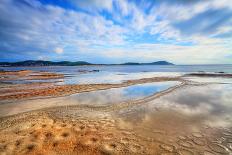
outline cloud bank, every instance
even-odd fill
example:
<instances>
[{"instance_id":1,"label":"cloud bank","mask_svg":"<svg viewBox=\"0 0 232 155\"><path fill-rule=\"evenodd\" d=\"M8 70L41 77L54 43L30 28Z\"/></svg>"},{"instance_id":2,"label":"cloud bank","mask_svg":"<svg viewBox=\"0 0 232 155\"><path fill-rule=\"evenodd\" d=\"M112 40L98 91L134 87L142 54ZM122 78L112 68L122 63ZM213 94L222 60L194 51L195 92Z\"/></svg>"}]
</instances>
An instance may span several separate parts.
<instances>
[{"instance_id":1,"label":"cloud bank","mask_svg":"<svg viewBox=\"0 0 232 155\"><path fill-rule=\"evenodd\" d=\"M152 1L146 0L135 1L123 0L53 0L2 0L0 4L0 61L15 61L29 59L68 60L74 61L77 60L84 60L99 63L117 63L129 61L145 61L167 60L179 64L189 64L232 63L232 5L231 0L207 0L203 1L197 0L156 0Z\"/></svg>"}]
</instances>

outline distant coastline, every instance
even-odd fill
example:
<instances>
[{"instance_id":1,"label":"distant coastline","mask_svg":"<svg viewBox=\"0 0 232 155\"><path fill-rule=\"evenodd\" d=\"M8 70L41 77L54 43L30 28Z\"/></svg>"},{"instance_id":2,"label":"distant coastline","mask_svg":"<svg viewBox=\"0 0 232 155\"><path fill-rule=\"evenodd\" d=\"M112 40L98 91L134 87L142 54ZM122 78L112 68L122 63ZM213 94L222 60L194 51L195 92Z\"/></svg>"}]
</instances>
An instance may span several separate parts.
<instances>
[{"instance_id":1,"label":"distant coastline","mask_svg":"<svg viewBox=\"0 0 232 155\"><path fill-rule=\"evenodd\" d=\"M159 61L148 63L129 62L118 64L97 64L91 63L84 61L77 61L73 62L69 61L60 61L56 62L52 61L34 60L26 60L28 61L11 62L0 62L0 66L3 67L12 67L29 66L76 66L93 65L173 65L175 64L165 61Z\"/></svg>"}]
</instances>

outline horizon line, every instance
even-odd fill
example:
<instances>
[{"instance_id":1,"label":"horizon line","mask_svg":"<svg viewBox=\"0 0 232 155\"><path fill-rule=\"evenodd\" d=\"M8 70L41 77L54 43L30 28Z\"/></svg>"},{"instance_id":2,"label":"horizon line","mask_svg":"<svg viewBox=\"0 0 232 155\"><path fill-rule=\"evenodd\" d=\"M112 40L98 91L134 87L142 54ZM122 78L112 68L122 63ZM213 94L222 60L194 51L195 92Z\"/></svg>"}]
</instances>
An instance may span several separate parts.
<instances>
[{"instance_id":1,"label":"horizon line","mask_svg":"<svg viewBox=\"0 0 232 155\"><path fill-rule=\"evenodd\" d=\"M141 64L146 63L151 63L163 61L170 63L172 63L174 65L232 65L232 64L224 64L220 63L210 64L177 64L164 60L160 60L148 62L133 62L131 61L119 63L92 63L88 61L82 60L71 61L67 60L58 60L60 61L52 60L41 60L37 59L39 60L28 60L12 61L13 62L9 61L0 61L0 63L15 63L19 62L32 61L42 61L57 62L66 62L64 61L71 62L85 62L90 64L88 65L121 65L126 63L137 63ZM127 64L129 65L131 64ZM3 67L2 65L1 67Z\"/></svg>"}]
</instances>

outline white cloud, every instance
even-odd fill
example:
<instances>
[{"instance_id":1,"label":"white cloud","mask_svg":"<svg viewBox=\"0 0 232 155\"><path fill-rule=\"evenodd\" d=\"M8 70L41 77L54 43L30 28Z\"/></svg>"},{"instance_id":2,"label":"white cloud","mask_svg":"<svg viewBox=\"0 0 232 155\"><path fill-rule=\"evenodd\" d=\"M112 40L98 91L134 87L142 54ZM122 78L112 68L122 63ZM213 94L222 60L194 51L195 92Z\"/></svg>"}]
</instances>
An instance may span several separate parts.
<instances>
[{"instance_id":1,"label":"white cloud","mask_svg":"<svg viewBox=\"0 0 232 155\"><path fill-rule=\"evenodd\" d=\"M53 50L58 54L62 54L64 50L63 49L63 48L58 47Z\"/></svg>"},{"instance_id":2,"label":"white cloud","mask_svg":"<svg viewBox=\"0 0 232 155\"><path fill-rule=\"evenodd\" d=\"M89 47L82 49L85 53L93 54L98 53L99 56L103 56L109 58L109 59L128 60L145 61L143 62L162 60L166 60L178 64L205 64L224 63L230 63L230 59L226 58L228 54L228 51L232 50L231 47L225 47L224 44L219 41L213 40L209 40L205 41L202 41L202 44L195 45L189 46L174 45L164 44L137 44L129 46L129 48L120 47L108 48L103 48L97 49Z\"/></svg>"},{"instance_id":3,"label":"white cloud","mask_svg":"<svg viewBox=\"0 0 232 155\"><path fill-rule=\"evenodd\" d=\"M32 2L28 0L25 1L26 5L14 0L2 0L0 4L0 47L1 51L15 51L19 52L32 51L36 51L42 55L58 53L61 58L65 48L65 56L80 53L83 55L90 53L104 57L121 60L125 58L140 58L146 61L160 60L162 59L169 60L175 63L221 63L229 61L226 57L232 49L231 38L212 38L232 31L231 25L222 25L209 35L203 34L192 33L188 35L183 35L180 29L174 28L173 23L191 19L197 15L210 9L218 9L227 8L232 10L229 0L216 1L216 0L193 3L190 5L184 5L164 3L159 4L146 13L145 8L149 5L141 4L137 4L132 1L122 0L100 0L72 1L77 6L87 11L72 10L52 5L44 5L38 1ZM100 13L103 10L108 12L109 17ZM189 46L183 45L187 42L191 44ZM66 49L71 49L71 52Z\"/></svg>"}]
</instances>

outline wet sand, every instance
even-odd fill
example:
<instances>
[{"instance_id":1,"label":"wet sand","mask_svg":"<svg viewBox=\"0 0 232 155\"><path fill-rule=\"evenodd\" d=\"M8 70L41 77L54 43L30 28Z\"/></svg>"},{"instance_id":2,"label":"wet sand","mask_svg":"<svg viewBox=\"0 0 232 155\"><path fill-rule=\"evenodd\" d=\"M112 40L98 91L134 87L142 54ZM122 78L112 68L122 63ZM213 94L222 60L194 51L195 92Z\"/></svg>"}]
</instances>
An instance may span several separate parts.
<instances>
[{"instance_id":1,"label":"wet sand","mask_svg":"<svg viewBox=\"0 0 232 155\"><path fill-rule=\"evenodd\" d=\"M62 74L47 72L36 71L28 70L22 70L18 71L0 71L0 81L18 80L35 80L58 79L64 78L64 75Z\"/></svg>"},{"instance_id":2,"label":"wet sand","mask_svg":"<svg viewBox=\"0 0 232 155\"><path fill-rule=\"evenodd\" d=\"M108 105L98 105L93 102L83 105L70 105L63 100L59 106L51 107L42 106L50 103L50 98L40 99L41 107L33 109L27 112L20 111L16 109L15 113L10 113L10 108L6 114L1 110L0 125L0 153L3 154L104 154L124 154L191 155L230 155L232 152L232 119L231 115L232 111L231 105L232 89L231 85L199 83L183 80L178 77L176 78L164 77L149 78L136 80L131 80L118 84L100 84L78 85L70 85L58 86L51 83L47 84L37 84L38 88L35 89L34 84L31 84L32 87L28 88L28 84L24 87L29 93L28 97L21 94L19 86L17 88L20 94L14 93L15 85L8 89L7 95L2 95L1 102L5 103L0 108L7 110L4 106L8 106L13 103L7 103L6 101L14 102L18 99L27 99L28 103L34 97L41 97L53 96L59 101L58 96L66 95L81 92L105 89L125 87L132 85L162 81L180 81L182 83L141 99L137 99ZM6 91L8 87L2 86L2 92ZM16 101L15 108L19 106ZM46 95L40 95L41 91ZM27 105L30 110L31 105Z\"/></svg>"},{"instance_id":3,"label":"wet sand","mask_svg":"<svg viewBox=\"0 0 232 155\"><path fill-rule=\"evenodd\" d=\"M73 106L47 108L6 117L0 118L0 140L1 144L0 151L7 154L177 154L182 155L207 154L221 154L229 155L232 150L231 146L232 130L232 126L212 126L206 123L207 115L190 115L172 107L168 108L160 106L159 102L167 100L170 96L164 96L156 100L148 101L144 100L143 104L131 105L121 108L120 107L107 109L88 106L83 107ZM196 89L189 86L184 89ZM182 88L175 93L182 93Z\"/></svg>"},{"instance_id":4,"label":"wet sand","mask_svg":"<svg viewBox=\"0 0 232 155\"><path fill-rule=\"evenodd\" d=\"M6 85L1 86L0 93L1 93L0 98L0 100L6 102L6 100L14 100L27 99L43 97L55 97L68 95L77 93L108 89L113 88L127 87L128 86L139 84L155 82L170 81L183 81L181 82L186 81L178 77L156 77L152 78L147 78L131 80L128 80L121 83L115 84L83 84L61 85L56 85L55 83L49 82L44 82L36 83L38 82L28 84ZM59 78L64 78L64 75L52 73L48 73L40 72L35 76L29 78L34 79L41 79L41 76L42 77L48 80L50 79ZM23 72L23 75L24 79L29 77L24 75L24 72L29 73L27 72L31 73L32 71L18 71L20 72L4 72L1 74L5 74L9 75L14 74L20 74L21 76L21 72Z\"/></svg>"}]
</instances>

